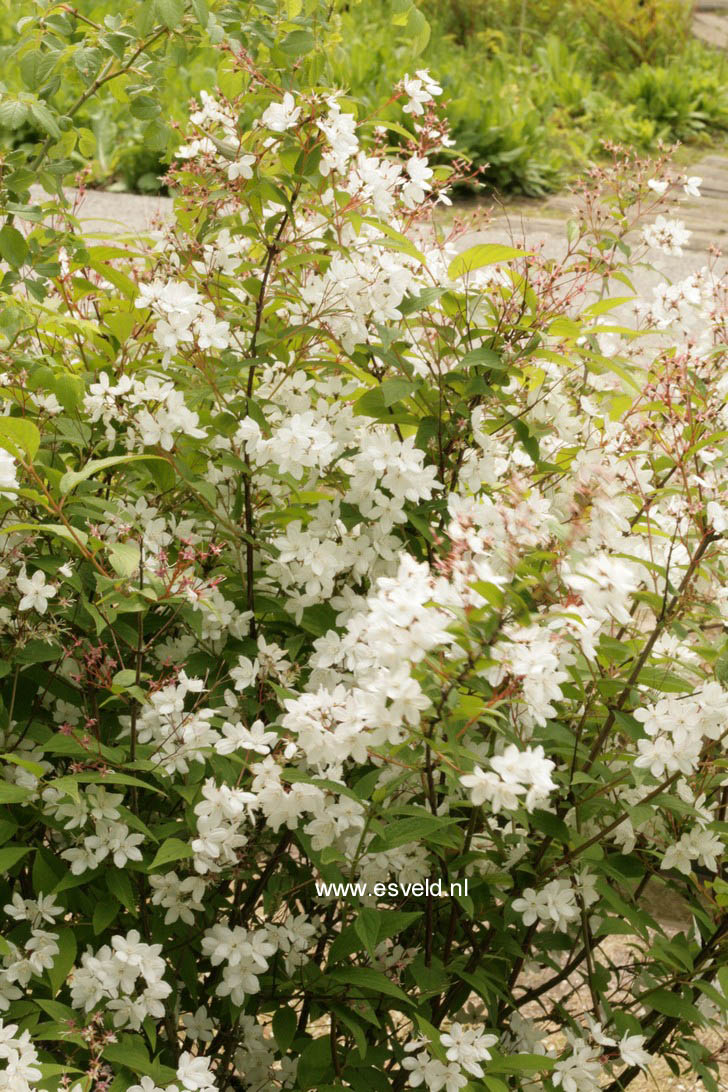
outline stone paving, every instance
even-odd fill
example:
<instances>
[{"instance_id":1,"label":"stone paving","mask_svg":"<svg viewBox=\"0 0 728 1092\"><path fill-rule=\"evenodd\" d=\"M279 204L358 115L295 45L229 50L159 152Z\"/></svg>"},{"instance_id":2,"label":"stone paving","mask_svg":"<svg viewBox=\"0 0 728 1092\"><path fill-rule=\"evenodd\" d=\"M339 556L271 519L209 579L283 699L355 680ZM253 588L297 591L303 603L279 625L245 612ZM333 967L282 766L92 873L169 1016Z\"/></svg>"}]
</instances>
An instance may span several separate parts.
<instances>
[{"instance_id":1,"label":"stone paving","mask_svg":"<svg viewBox=\"0 0 728 1092\"><path fill-rule=\"evenodd\" d=\"M728 0L703 0L696 5L693 17L693 33L707 43L722 49L728 49Z\"/></svg>"}]
</instances>

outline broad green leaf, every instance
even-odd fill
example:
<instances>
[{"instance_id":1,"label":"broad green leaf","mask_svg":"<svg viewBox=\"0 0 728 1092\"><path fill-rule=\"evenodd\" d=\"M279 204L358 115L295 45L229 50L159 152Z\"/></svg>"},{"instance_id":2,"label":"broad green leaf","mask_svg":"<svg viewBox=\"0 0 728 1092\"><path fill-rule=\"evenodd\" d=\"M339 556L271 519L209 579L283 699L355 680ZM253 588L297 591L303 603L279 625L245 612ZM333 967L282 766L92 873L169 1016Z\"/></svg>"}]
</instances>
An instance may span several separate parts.
<instances>
[{"instance_id":1,"label":"broad green leaf","mask_svg":"<svg viewBox=\"0 0 728 1092\"><path fill-rule=\"evenodd\" d=\"M170 29L174 29L181 21L184 13L184 7L183 0L154 0L154 7L157 18Z\"/></svg>"},{"instance_id":2,"label":"broad green leaf","mask_svg":"<svg viewBox=\"0 0 728 1092\"><path fill-rule=\"evenodd\" d=\"M175 861L192 857L193 853L190 845L176 838L172 837L165 840L159 848L149 868L154 869Z\"/></svg>"},{"instance_id":3,"label":"broad green leaf","mask_svg":"<svg viewBox=\"0 0 728 1092\"><path fill-rule=\"evenodd\" d=\"M57 121L50 109L43 102L37 101L30 105L30 113L32 117L41 127L47 134L57 140L61 138L61 130L58 125Z\"/></svg>"},{"instance_id":4,"label":"broad green leaf","mask_svg":"<svg viewBox=\"0 0 728 1092\"><path fill-rule=\"evenodd\" d=\"M28 257L28 245L22 233L16 228L6 223L0 230L0 256L12 266L17 269L24 265Z\"/></svg>"},{"instance_id":5,"label":"broad green leaf","mask_svg":"<svg viewBox=\"0 0 728 1092\"><path fill-rule=\"evenodd\" d=\"M16 804L25 801L31 794L31 790L27 788L4 781L0 781L0 804Z\"/></svg>"},{"instance_id":6,"label":"broad green leaf","mask_svg":"<svg viewBox=\"0 0 728 1092\"><path fill-rule=\"evenodd\" d=\"M662 1014L690 1022L700 1022L701 1018L699 1011L691 1002L674 992L661 988L647 992L640 1000L646 1007L655 1009Z\"/></svg>"},{"instance_id":7,"label":"broad green leaf","mask_svg":"<svg viewBox=\"0 0 728 1092\"><path fill-rule=\"evenodd\" d=\"M448 276L451 280L455 280L470 272L489 265L514 260L530 253L513 247L497 244L486 243L473 246L455 257L448 267Z\"/></svg>"},{"instance_id":8,"label":"broad green leaf","mask_svg":"<svg viewBox=\"0 0 728 1092\"><path fill-rule=\"evenodd\" d=\"M17 129L27 121L29 116L29 108L27 104L15 99L8 99L0 104L0 126L12 129Z\"/></svg>"},{"instance_id":9,"label":"broad green leaf","mask_svg":"<svg viewBox=\"0 0 728 1092\"><path fill-rule=\"evenodd\" d=\"M133 542L111 543L108 548L109 557L112 567L118 575L127 578L139 572L140 562L140 549L138 544Z\"/></svg>"},{"instance_id":10,"label":"broad green leaf","mask_svg":"<svg viewBox=\"0 0 728 1092\"><path fill-rule=\"evenodd\" d=\"M0 849L0 873L6 872L31 851L31 847L17 846L6 846Z\"/></svg>"},{"instance_id":11,"label":"broad green leaf","mask_svg":"<svg viewBox=\"0 0 728 1092\"><path fill-rule=\"evenodd\" d=\"M295 1037L297 1024L297 1016L293 1009L288 1006L284 1006L276 1011L272 1021L273 1033L277 1044L282 1053L286 1052L292 1043Z\"/></svg>"},{"instance_id":12,"label":"broad green leaf","mask_svg":"<svg viewBox=\"0 0 728 1092\"><path fill-rule=\"evenodd\" d=\"M31 461L37 452L40 444L40 434L35 424L26 418L14 417L0 417L0 446L17 457L27 456Z\"/></svg>"},{"instance_id":13,"label":"broad green leaf","mask_svg":"<svg viewBox=\"0 0 728 1092\"><path fill-rule=\"evenodd\" d=\"M52 968L47 972L54 995L58 993L60 989L65 982L69 972L75 961L77 949L77 944L74 929L65 927L58 932L57 941L59 948L59 953L55 958Z\"/></svg>"}]
</instances>

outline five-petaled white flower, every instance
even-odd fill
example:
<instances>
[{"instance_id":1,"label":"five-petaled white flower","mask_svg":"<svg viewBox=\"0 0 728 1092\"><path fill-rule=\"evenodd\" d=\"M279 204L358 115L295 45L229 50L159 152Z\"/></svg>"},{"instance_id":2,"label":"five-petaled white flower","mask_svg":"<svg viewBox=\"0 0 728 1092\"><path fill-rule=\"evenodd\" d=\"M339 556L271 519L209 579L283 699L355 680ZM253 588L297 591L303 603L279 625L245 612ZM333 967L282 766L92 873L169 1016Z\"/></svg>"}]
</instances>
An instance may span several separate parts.
<instances>
[{"instance_id":1,"label":"five-petaled white flower","mask_svg":"<svg viewBox=\"0 0 728 1092\"><path fill-rule=\"evenodd\" d=\"M35 609L41 614L46 613L48 600L55 596L57 590L54 585L47 585L45 575L41 570L37 570L29 579L24 567L17 579L17 586L22 596L18 607L20 611Z\"/></svg>"},{"instance_id":2,"label":"five-petaled white flower","mask_svg":"<svg viewBox=\"0 0 728 1092\"><path fill-rule=\"evenodd\" d=\"M295 125L301 113L301 108L295 106L295 101L291 92L285 92L282 103L272 103L263 113L260 120L262 125L274 132L282 133Z\"/></svg>"}]
</instances>

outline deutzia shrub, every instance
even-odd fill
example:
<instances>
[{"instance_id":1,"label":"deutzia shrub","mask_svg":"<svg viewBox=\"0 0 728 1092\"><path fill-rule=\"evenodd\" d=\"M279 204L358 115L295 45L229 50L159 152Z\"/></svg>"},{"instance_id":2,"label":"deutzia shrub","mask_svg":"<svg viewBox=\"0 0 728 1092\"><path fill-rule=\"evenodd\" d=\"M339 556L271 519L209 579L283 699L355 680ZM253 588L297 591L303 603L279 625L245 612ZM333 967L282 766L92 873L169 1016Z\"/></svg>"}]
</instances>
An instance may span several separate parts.
<instances>
[{"instance_id":1,"label":"deutzia shrub","mask_svg":"<svg viewBox=\"0 0 728 1092\"><path fill-rule=\"evenodd\" d=\"M201 1092L232 1089L622 1090L659 1056L717 1088L708 1030L726 1026L728 889L720 868L726 828L726 472L725 284L710 267L644 302L630 325L612 314L632 301L633 228L665 206L680 179L620 156L590 179L562 263L509 245L464 246L441 228L448 141L434 105L441 89L421 70L394 92L416 130L365 116L338 91L279 86L240 55L247 86L239 101L204 93L172 174L176 217L149 245L97 242L63 230L64 264L41 264L55 230L17 202L5 231L19 258L4 276L0 451L2 702L0 1024L0 1088ZM671 932L658 914L662 891L681 898L689 925ZM641 238L675 249L685 235L662 219Z\"/></svg>"}]
</instances>

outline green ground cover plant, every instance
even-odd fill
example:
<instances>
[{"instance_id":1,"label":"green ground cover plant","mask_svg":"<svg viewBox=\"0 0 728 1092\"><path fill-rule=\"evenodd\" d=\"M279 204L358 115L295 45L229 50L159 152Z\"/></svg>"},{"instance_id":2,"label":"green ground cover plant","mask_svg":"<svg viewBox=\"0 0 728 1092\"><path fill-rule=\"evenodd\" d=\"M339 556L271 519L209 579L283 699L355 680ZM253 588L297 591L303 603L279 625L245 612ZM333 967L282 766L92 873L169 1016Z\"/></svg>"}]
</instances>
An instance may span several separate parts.
<instances>
[{"instance_id":1,"label":"green ground cover plant","mask_svg":"<svg viewBox=\"0 0 728 1092\"><path fill-rule=\"evenodd\" d=\"M412 14L410 2L360 1L333 5L327 57L318 54L327 82L344 87L367 108L380 102L413 59L413 46L447 94L449 119L458 148L485 170L484 181L501 191L536 195L558 188L577 170L600 155L602 139L616 140L644 151L663 141L706 141L728 129L728 62L722 55L689 38L689 5L679 0L590 0L560 3L513 0L425 4L430 26ZM238 90L229 57L213 48L225 36L251 47L264 67L269 45L253 32L254 9L222 0L155 0L118 5L105 0L80 0L75 4L4 0L0 6L0 60L2 67L0 130L5 148L23 148L31 163L38 140L45 140L50 116L63 128L68 111L102 74L109 46L119 61L156 25L164 30L145 52L144 63L98 88L75 112L73 126L64 130L64 153L89 185L157 192L176 142L174 129L186 116L190 97L214 85L231 94ZM295 37L285 47L295 57L303 40ZM23 107L23 97L36 99L35 108ZM196 13L204 7L205 27Z\"/></svg>"}]
</instances>

